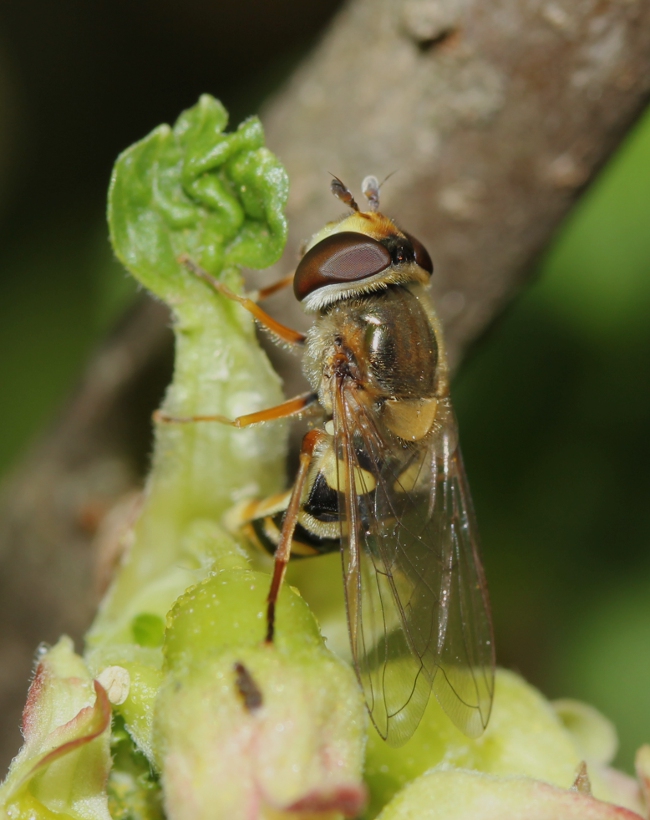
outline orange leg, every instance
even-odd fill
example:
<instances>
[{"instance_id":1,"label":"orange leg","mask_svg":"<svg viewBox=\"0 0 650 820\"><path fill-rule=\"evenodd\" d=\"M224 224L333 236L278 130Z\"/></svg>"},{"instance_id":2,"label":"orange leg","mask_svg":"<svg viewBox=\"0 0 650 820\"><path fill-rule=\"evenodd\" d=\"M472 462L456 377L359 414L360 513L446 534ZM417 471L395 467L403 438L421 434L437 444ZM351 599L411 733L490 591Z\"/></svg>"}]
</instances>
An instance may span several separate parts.
<instances>
[{"instance_id":1,"label":"orange leg","mask_svg":"<svg viewBox=\"0 0 650 820\"><path fill-rule=\"evenodd\" d=\"M309 392L288 400L276 406L249 414L237 417L231 420L224 416L218 414L210 415L199 415L183 417L177 417L171 416L161 410L157 410L153 415L154 421L160 423L217 422L239 428L245 427L255 424L299 415L318 403L318 394Z\"/></svg>"},{"instance_id":2,"label":"orange leg","mask_svg":"<svg viewBox=\"0 0 650 820\"><path fill-rule=\"evenodd\" d=\"M305 335L278 322L256 304L254 300L249 297L236 294L210 274L195 263L187 255L182 255L178 261L194 274L208 283L218 292L224 296L240 304L255 317L259 323L282 341L295 345L302 345L305 341ZM271 286L259 292L258 296L264 292L268 295L284 286L281 282Z\"/></svg>"},{"instance_id":3,"label":"orange leg","mask_svg":"<svg viewBox=\"0 0 650 820\"><path fill-rule=\"evenodd\" d=\"M278 292L293 283L295 273L294 271L276 282L249 295L252 300L255 295L254 301L261 301Z\"/></svg>"},{"instance_id":4,"label":"orange leg","mask_svg":"<svg viewBox=\"0 0 650 820\"><path fill-rule=\"evenodd\" d=\"M300 455L300 464L285 516L279 543L274 556L274 569L272 581L267 600L267 631L265 642L272 643L274 638L275 618L275 608L282 585L291 553L291 546L300 508L303 493L314 451L317 445L322 439L324 434L319 430L314 429L308 432L303 438Z\"/></svg>"}]
</instances>

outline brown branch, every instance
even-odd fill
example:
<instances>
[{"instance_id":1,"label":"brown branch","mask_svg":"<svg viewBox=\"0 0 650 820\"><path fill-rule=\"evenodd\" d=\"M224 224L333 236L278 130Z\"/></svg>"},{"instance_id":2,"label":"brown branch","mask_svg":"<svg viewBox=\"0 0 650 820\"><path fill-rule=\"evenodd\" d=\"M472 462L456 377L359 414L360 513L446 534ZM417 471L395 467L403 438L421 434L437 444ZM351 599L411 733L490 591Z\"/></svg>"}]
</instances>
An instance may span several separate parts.
<instances>
[{"instance_id":1,"label":"brown branch","mask_svg":"<svg viewBox=\"0 0 650 820\"><path fill-rule=\"evenodd\" d=\"M357 0L343 10L319 47L282 93L269 106L265 120L269 145L285 161L292 183L289 205L292 250L338 211L329 194L327 172L333 172L351 186L358 186L366 174L382 177L396 170L382 190L382 207L429 247L435 266L433 287L454 363L503 308L533 269L532 265L572 205L642 110L650 90L650 5L639 0L546 1L500 0Z\"/></svg>"},{"instance_id":2,"label":"brown branch","mask_svg":"<svg viewBox=\"0 0 650 820\"><path fill-rule=\"evenodd\" d=\"M520 0L355 0L344 9L319 47L265 112L269 144L287 165L291 177L289 258L295 258L298 244L339 210L328 193L328 171L356 186L366 174L384 175L397 171L382 191L383 208L426 244L435 262L434 288L454 363L515 294L567 211L641 111L650 89L650 4L641 0L552 0L535 2ZM92 613L90 541L93 520L136 480L134 423L143 429L162 387L155 374L169 349L165 312L158 306L145 302L92 360L75 399L5 487L0 510L0 619L6 625L0 635L0 686L4 691L0 730L14 752L19 740L15 731L33 646L64 631L80 636Z\"/></svg>"}]
</instances>

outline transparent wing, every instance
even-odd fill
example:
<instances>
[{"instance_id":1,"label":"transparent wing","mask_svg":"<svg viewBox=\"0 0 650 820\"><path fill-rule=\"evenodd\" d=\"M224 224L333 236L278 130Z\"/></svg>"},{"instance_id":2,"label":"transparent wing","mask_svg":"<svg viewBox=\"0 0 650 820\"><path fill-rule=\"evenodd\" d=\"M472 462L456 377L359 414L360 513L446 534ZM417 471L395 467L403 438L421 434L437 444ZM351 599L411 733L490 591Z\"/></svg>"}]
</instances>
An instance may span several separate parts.
<instances>
[{"instance_id":1,"label":"transparent wing","mask_svg":"<svg viewBox=\"0 0 650 820\"><path fill-rule=\"evenodd\" d=\"M353 658L373 722L382 737L396 747L406 742L417 728L432 691L455 725L472 738L481 734L489 719L494 687L494 652L491 619L486 585L478 551L477 533L470 495L457 442L456 424L450 409L442 428L425 441L406 445L381 428L379 419L340 384L334 407L335 446L337 455L344 581Z\"/></svg>"}]
</instances>

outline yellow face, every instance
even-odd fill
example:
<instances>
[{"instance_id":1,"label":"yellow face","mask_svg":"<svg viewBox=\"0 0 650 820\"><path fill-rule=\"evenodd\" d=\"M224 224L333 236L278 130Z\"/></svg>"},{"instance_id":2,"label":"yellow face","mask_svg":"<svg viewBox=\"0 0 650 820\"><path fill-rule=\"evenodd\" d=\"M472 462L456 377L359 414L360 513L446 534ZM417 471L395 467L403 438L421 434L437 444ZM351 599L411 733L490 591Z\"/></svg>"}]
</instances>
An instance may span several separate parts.
<instances>
[{"instance_id":1,"label":"yellow face","mask_svg":"<svg viewBox=\"0 0 650 820\"><path fill-rule=\"evenodd\" d=\"M404 236L391 219L378 212L356 212L356 211L338 221L329 222L311 238L305 249L306 252L324 239L334 234L344 232L353 232L369 236L378 241L384 240L392 236Z\"/></svg>"}]
</instances>

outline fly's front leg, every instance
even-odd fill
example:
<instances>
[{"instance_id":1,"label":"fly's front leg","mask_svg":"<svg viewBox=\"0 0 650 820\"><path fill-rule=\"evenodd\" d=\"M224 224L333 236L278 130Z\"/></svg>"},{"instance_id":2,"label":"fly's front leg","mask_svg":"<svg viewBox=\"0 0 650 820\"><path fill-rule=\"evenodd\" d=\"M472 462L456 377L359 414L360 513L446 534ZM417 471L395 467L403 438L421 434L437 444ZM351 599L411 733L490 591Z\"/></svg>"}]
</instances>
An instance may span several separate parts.
<instances>
[{"instance_id":1,"label":"fly's front leg","mask_svg":"<svg viewBox=\"0 0 650 820\"><path fill-rule=\"evenodd\" d=\"M291 345L302 346L305 341L305 335L286 326L275 320L267 313L249 296L240 296L199 266L188 257L184 255L177 260L194 274L205 281L219 293L229 299L238 303L254 316L259 323L280 340ZM293 274L277 283L257 293L258 298L270 295L288 284L292 281Z\"/></svg>"},{"instance_id":2,"label":"fly's front leg","mask_svg":"<svg viewBox=\"0 0 650 820\"><path fill-rule=\"evenodd\" d=\"M275 613L276 605L290 558L294 533L298 518L303 493L316 446L324 437L324 432L315 429L310 431L304 436L301 447L299 470L291 494L287 508L277 549L274 556L274 568L271 585L267 600L267 630L265 642L269 644L273 642L275 626Z\"/></svg>"},{"instance_id":3,"label":"fly's front leg","mask_svg":"<svg viewBox=\"0 0 650 820\"><path fill-rule=\"evenodd\" d=\"M254 424L298 416L310 409L318 404L318 395L312 392L308 392L288 400L276 406L252 413L244 415L231 419L219 414L207 415L197 415L180 417L172 416L161 410L154 411L153 418L155 422L169 424L204 422L217 422L239 428L247 427Z\"/></svg>"},{"instance_id":4,"label":"fly's front leg","mask_svg":"<svg viewBox=\"0 0 650 820\"><path fill-rule=\"evenodd\" d=\"M247 294L250 299L256 302L262 301L274 294L293 284L295 273L294 271L279 280L264 288L251 292Z\"/></svg>"}]
</instances>

